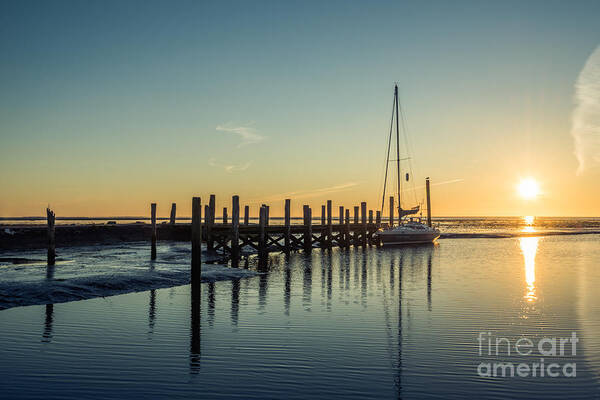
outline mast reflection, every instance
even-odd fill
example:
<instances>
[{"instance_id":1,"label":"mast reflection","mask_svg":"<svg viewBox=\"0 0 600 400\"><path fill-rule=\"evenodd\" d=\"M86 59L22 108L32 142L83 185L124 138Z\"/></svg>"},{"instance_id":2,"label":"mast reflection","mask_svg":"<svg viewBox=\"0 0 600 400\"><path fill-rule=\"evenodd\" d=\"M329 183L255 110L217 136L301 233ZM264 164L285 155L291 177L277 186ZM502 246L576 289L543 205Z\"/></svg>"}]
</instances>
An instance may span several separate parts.
<instances>
[{"instance_id":1,"label":"mast reflection","mask_svg":"<svg viewBox=\"0 0 600 400\"><path fill-rule=\"evenodd\" d=\"M327 269L327 311L331 311L332 291L332 257L331 250L327 250L323 258L324 265Z\"/></svg>"},{"instance_id":2,"label":"mast reflection","mask_svg":"<svg viewBox=\"0 0 600 400\"><path fill-rule=\"evenodd\" d=\"M397 375L395 379L395 383L397 392L398 399L401 399L402 387L402 323L402 305L403 273L403 253L401 253L399 264L398 277L399 275L398 286L398 337L397 335L398 343L398 352L397 371Z\"/></svg>"},{"instance_id":3,"label":"mast reflection","mask_svg":"<svg viewBox=\"0 0 600 400\"><path fill-rule=\"evenodd\" d=\"M432 303L431 299L432 287L432 252L428 252L427 271L427 297L428 311L432 310L431 302Z\"/></svg>"}]
</instances>

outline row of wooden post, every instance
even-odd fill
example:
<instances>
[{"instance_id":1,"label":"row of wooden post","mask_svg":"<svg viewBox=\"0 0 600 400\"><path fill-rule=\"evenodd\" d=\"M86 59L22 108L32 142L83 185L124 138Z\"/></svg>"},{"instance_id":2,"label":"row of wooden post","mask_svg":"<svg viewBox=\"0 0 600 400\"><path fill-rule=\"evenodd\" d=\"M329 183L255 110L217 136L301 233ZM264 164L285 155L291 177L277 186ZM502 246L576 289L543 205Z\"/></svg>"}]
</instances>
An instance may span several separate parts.
<instances>
[{"instance_id":1,"label":"row of wooden post","mask_svg":"<svg viewBox=\"0 0 600 400\"><path fill-rule=\"evenodd\" d=\"M367 233L367 202L362 202L360 206L354 206L354 223L359 224L359 208L362 228L359 232L355 232L354 238L350 238L350 212L341 205L339 209L339 223L346 226L343 242L344 246L349 246L352 242L356 245L366 246L368 242ZM232 260L237 261L240 255L240 233L239 196L232 196L231 251ZM332 201L328 200L326 205L322 206L321 246L325 248L332 248L333 228ZM269 224L269 206L262 204L259 210L258 239L259 258L265 258L268 248L267 237L267 228ZM209 205L205 207L205 224L208 249L214 249L214 238L211 231L214 225L215 196L211 194ZM312 248L313 236L312 209L307 205L303 205L305 231L303 236L304 249L309 252ZM284 247L288 252L291 248L291 200L286 198L284 212ZM375 222L373 218L373 211L369 209L368 218L369 223L381 224L381 213L376 211ZM244 225L249 223L249 207L245 205ZM224 207L223 222L227 224L227 213ZM193 213L192 222L193 226L195 221ZM191 258L196 260L200 256ZM393 216L393 208L390 215ZM192 226L193 233L195 228Z\"/></svg>"},{"instance_id":2,"label":"row of wooden post","mask_svg":"<svg viewBox=\"0 0 600 400\"><path fill-rule=\"evenodd\" d=\"M332 228L332 201L328 200L326 205L322 206L321 222L324 230L321 234L321 246L325 248L331 248ZM232 196L232 258L236 260L239 256L239 228L240 224L239 205L239 196ZM215 195L210 195L210 202L205 208L205 223L207 242L207 249L214 250L214 238L212 232L215 221ZM56 257L55 246L55 215L48 207L47 211L48 233L48 265L54 265ZM157 256L157 203L151 203L151 259L155 260ZM286 250L291 247L291 200L286 198L284 224L285 228L284 241ZM304 205L304 225L308 227L306 231L304 240L311 248L312 234L312 211L308 205ZM259 233L261 238L267 236L263 232L269 224L269 206L263 204L260 209L259 218ZM176 203L172 203L170 218L170 224L175 224L176 214ZM365 227L366 232L366 202L361 203L362 223ZM244 207L244 225L249 225L249 205ZM359 224L359 206L354 206L354 223ZM344 206L339 207L339 222L343 225L344 217ZM390 197L390 221L393 221L393 197ZM226 206L223 210L223 224L228 223L227 210ZM349 210L345 209L345 225L349 224ZM376 223L381 224L381 214L377 211ZM373 223L373 211L369 210L369 223ZM194 223L194 211L192 211L192 227ZM366 241L366 234L361 232L364 241ZM195 205L195 201L200 198L193 198L193 208Z\"/></svg>"},{"instance_id":3,"label":"row of wooden post","mask_svg":"<svg viewBox=\"0 0 600 400\"><path fill-rule=\"evenodd\" d=\"M339 206L339 224L347 227L340 232L340 245L348 246L352 243L367 246L367 202L362 202L360 206L360 222L362 229L354 232L354 238L350 238L350 210ZM201 260L200 250L202 237L201 226L202 222L200 197L194 197L192 203L192 271L200 270ZM239 196L232 196L232 209L231 222L232 226L231 243L232 260L238 260L240 253L240 213ZM321 228L320 245L324 248L331 248L333 235L332 227L333 219L332 201L328 199L326 205L321 206ZM208 250L214 250L214 242L213 229L215 222L215 195L210 195L209 203L205 207L205 225ZM269 206L262 204L259 211L259 256L264 257L267 250L267 234L266 229L269 224ZM48 239L48 265L54 265L56 260L55 241L55 213L47 207ZM305 230L303 237L304 249L309 252L312 248L312 209L307 205L303 205L303 214ZM285 203L284 232L284 248L288 251L291 247L291 200L286 198ZM156 260L157 225L156 203L151 203L151 259ZM381 213L377 210L373 221L373 210L368 210L368 222L380 227L381 221ZM431 218L429 192L430 188L429 177L426 181L427 201L427 224L431 227ZM394 226L394 196L389 197L389 226ZM176 218L176 203L172 203L169 224L175 224ZM244 208L244 225L249 225L249 207L247 204ZM354 206L354 224L359 224L359 206ZM228 223L227 207L223 207L223 225Z\"/></svg>"}]
</instances>

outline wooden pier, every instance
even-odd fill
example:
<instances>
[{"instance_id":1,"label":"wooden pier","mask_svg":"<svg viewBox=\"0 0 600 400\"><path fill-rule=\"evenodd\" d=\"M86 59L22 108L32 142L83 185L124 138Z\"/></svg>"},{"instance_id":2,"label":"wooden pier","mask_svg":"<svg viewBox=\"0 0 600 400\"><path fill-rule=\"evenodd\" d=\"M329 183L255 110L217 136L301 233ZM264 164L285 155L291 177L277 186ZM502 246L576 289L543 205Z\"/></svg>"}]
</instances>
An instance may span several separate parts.
<instances>
[{"instance_id":1,"label":"wooden pier","mask_svg":"<svg viewBox=\"0 0 600 400\"><path fill-rule=\"evenodd\" d=\"M269 217L269 205L260 206L258 214L258 224L249 224L249 207L245 206L244 224L240 224L239 217L239 196L232 196L232 220L228 221L225 212L221 223L216 223L214 216L214 195L211 199L206 211L210 216L204 220L203 239L207 244L207 248L224 253L234 259L238 259L243 249L251 249L261 257L265 256L270 252L282 252L287 253L300 250L310 252L312 248L318 247L323 248L380 245L374 234L381 226L381 216L378 210L376 214L377 218L373 220L373 211L369 210L367 215L367 203L363 202L360 206L360 219L358 213L359 207L355 206L355 215L354 222L350 224L349 213L344 214L344 207L340 205L338 217L334 221L333 210L333 204L330 199L321 208L321 216L320 223L315 223L311 208L307 205L303 205L303 222L299 224L292 224L291 209L291 199L286 199L284 203L284 213L283 224L273 224Z\"/></svg>"},{"instance_id":2,"label":"wooden pier","mask_svg":"<svg viewBox=\"0 0 600 400\"><path fill-rule=\"evenodd\" d=\"M219 221L216 216L216 197L212 194L204 208L199 197L193 197L192 223L177 222L176 213L177 207L175 203L171 204L168 223L157 224L157 203L151 203L150 231L148 237L150 244L150 258L154 261L157 257L157 240L184 240L192 242L192 264L196 272L200 268L200 242L205 242L207 251L216 252L232 260L232 265L237 266L241 256L258 253L259 259L265 259L270 252L310 251L316 247L328 249L335 247L347 248L351 246L379 246L380 244L375 234L382 226L380 211L368 210L366 201L353 207L353 221L350 220L350 209L340 205L337 217L333 215L333 203L330 199L321 208L320 220L315 221L311 206L303 205L302 223L293 224L291 212L292 199L284 200L284 217L276 222L270 220L269 205L263 204L258 209L258 223L250 223L250 206L244 205L243 221L241 217L239 196L232 196L230 208L224 206L222 216ZM54 248L54 214L48 209L48 216L49 262L53 262ZM394 216L393 203L390 202L390 218ZM138 229L148 229L148 225L142 223ZM119 225L113 225L109 229L119 231ZM132 229L131 223L127 228Z\"/></svg>"}]
</instances>

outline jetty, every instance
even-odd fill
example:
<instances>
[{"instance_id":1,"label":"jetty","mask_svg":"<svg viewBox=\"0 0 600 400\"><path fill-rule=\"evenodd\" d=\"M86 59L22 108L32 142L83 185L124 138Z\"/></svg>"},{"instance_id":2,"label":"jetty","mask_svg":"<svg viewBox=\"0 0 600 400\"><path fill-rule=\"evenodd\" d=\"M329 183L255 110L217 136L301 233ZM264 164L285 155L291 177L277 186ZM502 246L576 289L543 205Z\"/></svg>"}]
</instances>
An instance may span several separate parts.
<instances>
[{"instance_id":1,"label":"jetty","mask_svg":"<svg viewBox=\"0 0 600 400\"><path fill-rule=\"evenodd\" d=\"M390 196L388 222L382 222L381 211L368 210L366 201L351 207L337 206L334 212L332 200L327 200L320 208L320 215L316 215L310 205L302 205L302 217L291 215L291 199L284 199L284 218L270 218L270 206L265 204L258 207L256 216L250 217L251 206L240 204L240 196L233 196L229 207L224 207L217 217L216 196L211 194L204 205L199 197L193 198L192 217L176 218L177 205L173 203L168 217L158 218L156 203L150 203L149 223L124 218L126 223L117 223L118 218L107 223L83 225L60 225L55 222L62 220L50 209L46 210L46 226L38 225L5 226L0 232L0 249L48 248L48 264L53 265L56 259L56 249L65 246L101 244L148 240L151 260L157 257L156 244L158 240L193 241L196 245L204 243L206 251L218 253L231 260L233 264L242 257L249 254L257 254L262 260L271 252L311 251L315 247L329 249L335 247L347 248L351 246L376 246L381 245L375 234L380 228L393 225L398 216L394 209L394 200ZM199 251L200 246L191 245Z\"/></svg>"}]
</instances>

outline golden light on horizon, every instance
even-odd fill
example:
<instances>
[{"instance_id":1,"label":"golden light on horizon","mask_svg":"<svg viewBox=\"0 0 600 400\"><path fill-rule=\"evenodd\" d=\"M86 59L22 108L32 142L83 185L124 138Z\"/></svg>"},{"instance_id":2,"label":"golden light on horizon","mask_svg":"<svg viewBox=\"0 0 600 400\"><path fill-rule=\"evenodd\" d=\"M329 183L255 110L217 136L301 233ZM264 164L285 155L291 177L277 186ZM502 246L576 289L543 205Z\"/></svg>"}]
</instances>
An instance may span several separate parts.
<instances>
[{"instance_id":1,"label":"golden light on horizon","mask_svg":"<svg viewBox=\"0 0 600 400\"><path fill-rule=\"evenodd\" d=\"M535 218L534 216L524 216L523 218L526 225L530 226L534 224Z\"/></svg>"},{"instance_id":2,"label":"golden light on horizon","mask_svg":"<svg viewBox=\"0 0 600 400\"><path fill-rule=\"evenodd\" d=\"M530 200L536 198L540 193L540 188L538 183L535 179L531 178L527 178L521 180L518 185L517 189L520 196L524 199Z\"/></svg>"}]
</instances>

